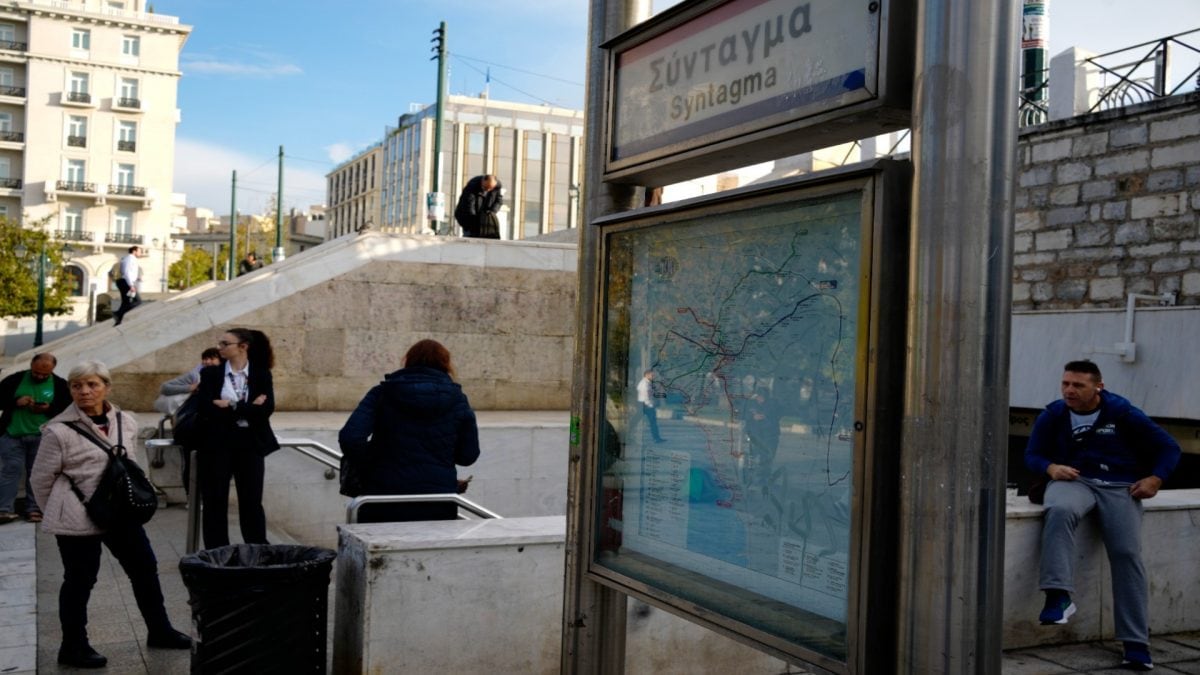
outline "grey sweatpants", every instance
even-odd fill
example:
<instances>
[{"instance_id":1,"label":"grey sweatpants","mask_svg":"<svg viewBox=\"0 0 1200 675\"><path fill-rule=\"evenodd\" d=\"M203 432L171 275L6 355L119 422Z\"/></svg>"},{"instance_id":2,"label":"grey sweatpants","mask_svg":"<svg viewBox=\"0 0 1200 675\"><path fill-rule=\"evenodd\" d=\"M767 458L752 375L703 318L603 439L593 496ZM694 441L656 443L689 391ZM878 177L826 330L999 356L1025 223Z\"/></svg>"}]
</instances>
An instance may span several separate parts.
<instances>
[{"instance_id":1,"label":"grey sweatpants","mask_svg":"<svg viewBox=\"0 0 1200 675\"><path fill-rule=\"evenodd\" d=\"M1051 481L1047 487L1044 502L1046 508L1042 538L1040 585L1042 590L1059 589L1074 593L1075 530L1081 519L1094 510L1111 567L1115 636L1117 640L1149 644L1148 611L1148 584L1140 554L1140 531L1143 509L1142 502L1130 496L1128 483L1114 483L1081 478L1073 481Z\"/></svg>"}]
</instances>

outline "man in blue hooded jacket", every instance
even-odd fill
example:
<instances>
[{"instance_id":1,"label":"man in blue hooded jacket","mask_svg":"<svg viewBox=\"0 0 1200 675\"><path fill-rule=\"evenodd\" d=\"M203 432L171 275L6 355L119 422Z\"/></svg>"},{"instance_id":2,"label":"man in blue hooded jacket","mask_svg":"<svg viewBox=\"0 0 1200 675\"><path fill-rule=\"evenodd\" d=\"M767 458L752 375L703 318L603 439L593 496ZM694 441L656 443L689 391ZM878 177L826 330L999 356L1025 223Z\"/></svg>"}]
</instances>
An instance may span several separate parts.
<instances>
[{"instance_id":1,"label":"man in blue hooded jacket","mask_svg":"<svg viewBox=\"0 0 1200 675\"><path fill-rule=\"evenodd\" d=\"M1148 671L1153 667L1149 651L1148 583L1140 554L1142 500L1154 497L1179 460L1181 451L1177 442L1128 400L1105 390L1099 368L1089 360L1066 363L1061 383L1062 399L1049 404L1036 420L1025 453L1026 466L1051 478L1045 492L1045 513L1039 583L1047 598L1039 619L1043 625L1065 624L1076 609L1069 595L1073 590L1074 530L1083 517L1094 510L1110 562L1113 590L1115 636L1125 644L1123 668Z\"/></svg>"}]
</instances>

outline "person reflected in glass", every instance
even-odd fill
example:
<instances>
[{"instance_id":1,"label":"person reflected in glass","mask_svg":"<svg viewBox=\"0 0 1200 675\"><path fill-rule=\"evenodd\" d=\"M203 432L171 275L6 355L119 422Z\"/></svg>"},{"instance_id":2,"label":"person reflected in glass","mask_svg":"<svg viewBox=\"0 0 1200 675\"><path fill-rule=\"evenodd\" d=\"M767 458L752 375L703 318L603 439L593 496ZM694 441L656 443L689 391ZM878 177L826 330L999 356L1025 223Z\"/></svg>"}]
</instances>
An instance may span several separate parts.
<instances>
[{"instance_id":1,"label":"person reflected in glass","mask_svg":"<svg viewBox=\"0 0 1200 675\"><path fill-rule=\"evenodd\" d=\"M137 420L107 400L113 383L107 366L97 361L84 361L70 370L67 378L72 404L45 425L30 480L38 503L44 505L43 531L54 535L62 559L63 577L58 604L63 639L58 654L58 663L83 668L103 668L108 658L96 652L89 642L87 606L101 566L101 545L107 548L128 576L136 603L148 630L147 645L155 648L190 649L191 639L173 627L167 615L158 574L158 563L142 524L121 523L102 530L89 517L83 501L95 492L109 462L109 455L80 432L84 432L111 446L133 446L138 432Z\"/></svg>"},{"instance_id":2,"label":"person reflected in glass","mask_svg":"<svg viewBox=\"0 0 1200 675\"><path fill-rule=\"evenodd\" d=\"M272 371L274 356L270 341L263 332L245 328L233 328L220 335L217 345L223 363L202 369L197 391L201 401L200 414L206 434L199 444L198 481L203 505L202 531L205 548L229 545L228 504L231 477L237 490L239 523L243 540L247 543L267 544L266 519L262 501L266 456L280 447L268 420L275 408Z\"/></svg>"},{"instance_id":3,"label":"person reflected in glass","mask_svg":"<svg viewBox=\"0 0 1200 675\"><path fill-rule=\"evenodd\" d=\"M456 466L469 466L479 458L480 450L476 417L461 386L452 379L455 374L448 349L435 340L425 339L414 344L405 355L401 369L389 374L365 395L339 433L339 443L344 454L360 465L364 476L363 495L446 494L465 491L469 479L458 481ZM427 502L423 503L366 505L360 509L359 522L450 520L457 518L457 506L452 503Z\"/></svg>"}]
</instances>

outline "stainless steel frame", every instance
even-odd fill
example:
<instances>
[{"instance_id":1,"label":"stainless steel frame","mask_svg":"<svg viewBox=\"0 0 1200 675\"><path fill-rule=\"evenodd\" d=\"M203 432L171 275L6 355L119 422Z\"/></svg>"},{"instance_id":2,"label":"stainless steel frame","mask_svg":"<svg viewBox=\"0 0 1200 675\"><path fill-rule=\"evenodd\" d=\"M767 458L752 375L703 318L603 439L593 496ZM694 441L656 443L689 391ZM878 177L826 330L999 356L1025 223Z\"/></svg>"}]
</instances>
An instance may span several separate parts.
<instances>
[{"instance_id":1,"label":"stainless steel frame","mask_svg":"<svg viewBox=\"0 0 1200 675\"><path fill-rule=\"evenodd\" d=\"M453 503L483 519L500 519L504 517L458 494L446 493L442 494L395 495L371 495L352 498L347 504L346 511L347 517L346 522L350 524L357 523L358 513L360 507L367 504L445 502ZM458 519L467 519L460 513Z\"/></svg>"}]
</instances>

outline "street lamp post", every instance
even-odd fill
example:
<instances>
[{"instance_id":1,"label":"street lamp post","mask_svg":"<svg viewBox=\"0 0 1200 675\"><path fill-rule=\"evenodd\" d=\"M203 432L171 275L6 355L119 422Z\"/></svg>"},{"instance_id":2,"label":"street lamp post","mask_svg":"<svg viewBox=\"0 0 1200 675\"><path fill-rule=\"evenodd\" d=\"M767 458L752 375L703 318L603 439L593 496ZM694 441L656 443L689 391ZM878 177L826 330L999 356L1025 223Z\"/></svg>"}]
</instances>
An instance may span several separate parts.
<instances>
[{"instance_id":1,"label":"street lamp post","mask_svg":"<svg viewBox=\"0 0 1200 675\"><path fill-rule=\"evenodd\" d=\"M161 288L161 292L165 295L168 291L168 265L167 261L168 257L168 247L170 242L170 238L163 238L161 247L162 257ZM160 241L156 238L152 240L153 245L157 247Z\"/></svg>"},{"instance_id":2,"label":"street lamp post","mask_svg":"<svg viewBox=\"0 0 1200 675\"><path fill-rule=\"evenodd\" d=\"M43 241L40 246L35 267L37 280L37 295L36 308L35 331L33 342L34 348L43 345L43 327L45 308L45 296L46 284L45 265L46 261L45 242ZM23 245L18 245L15 250L18 257L23 258L29 250Z\"/></svg>"}]
</instances>

